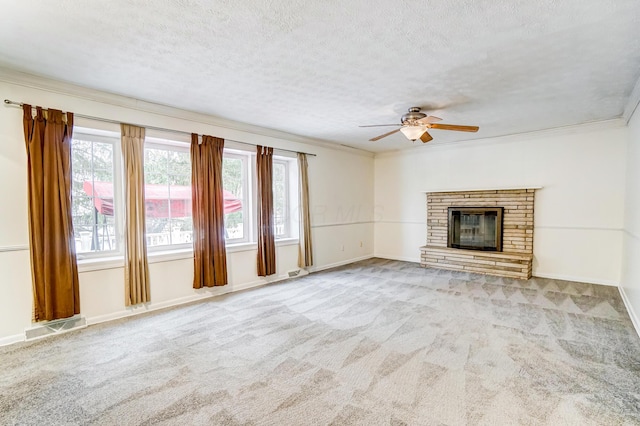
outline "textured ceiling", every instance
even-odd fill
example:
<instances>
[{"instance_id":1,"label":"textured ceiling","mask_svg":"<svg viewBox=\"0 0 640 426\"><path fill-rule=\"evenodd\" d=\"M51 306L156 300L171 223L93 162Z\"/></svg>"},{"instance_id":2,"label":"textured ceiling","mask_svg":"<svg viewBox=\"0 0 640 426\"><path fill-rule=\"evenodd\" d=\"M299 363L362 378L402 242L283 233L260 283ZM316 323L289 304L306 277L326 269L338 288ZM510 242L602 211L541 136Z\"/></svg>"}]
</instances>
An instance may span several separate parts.
<instances>
[{"instance_id":1,"label":"textured ceiling","mask_svg":"<svg viewBox=\"0 0 640 426\"><path fill-rule=\"evenodd\" d=\"M205 1L63 0L54 2L35 0L3 1L0 19L0 66L145 100L374 151L381 151L413 146L401 133L374 143L367 140L390 129L358 129L361 124L395 123L409 106L422 106L448 123L480 125L478 134L432 130L436 142L509 134L620 117L640 73L640 0L470 0L448 1L370 0L330 1L280 0L258 1L239 0Z\"/></svg>"}]
</instances>

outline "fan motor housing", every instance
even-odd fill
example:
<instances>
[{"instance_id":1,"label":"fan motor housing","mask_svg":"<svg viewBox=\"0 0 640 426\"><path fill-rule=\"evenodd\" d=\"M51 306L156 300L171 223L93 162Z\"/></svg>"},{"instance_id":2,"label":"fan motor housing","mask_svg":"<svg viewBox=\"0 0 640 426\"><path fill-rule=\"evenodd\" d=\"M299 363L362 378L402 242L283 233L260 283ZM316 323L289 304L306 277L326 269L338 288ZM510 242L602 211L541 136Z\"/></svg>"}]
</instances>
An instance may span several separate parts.
<instances>
[{"instance_id":1,"label":"fan motor housing","mask_svg":"<svg viewBox=\"0 0 640 426\"><path fill-rule=\"evenodd\" d=\"M426 114L420 112L420 108L418 107L413 107L408 109L409 112L404 114L401 118L401 123L404 124L406 123L409 124L423 118L427 116Z\"/></svg>"}]
</instances>

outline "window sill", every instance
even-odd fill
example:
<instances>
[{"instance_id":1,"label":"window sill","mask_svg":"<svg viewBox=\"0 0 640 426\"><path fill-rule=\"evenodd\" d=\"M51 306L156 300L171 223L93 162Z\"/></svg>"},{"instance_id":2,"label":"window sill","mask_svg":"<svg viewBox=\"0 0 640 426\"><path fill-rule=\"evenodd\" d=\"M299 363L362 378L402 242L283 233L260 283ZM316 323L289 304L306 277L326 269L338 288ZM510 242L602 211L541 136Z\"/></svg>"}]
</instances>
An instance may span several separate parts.
<instances>
[{"instance_id":1,"label":"window sill","mask_svg":"<svg viewBox=\"0 0 640 426\"><path fill-rule=\"evenodd\" d=\"M283 239L278 239L274 242L276 246L281 246L296 245L300 242L298 238L281 238Z\"/></svg>"},{"instance_id":2,"label":"window sill","mask_svg":"<svg viewBox=\"0 0 640 426\"><path fill-rule=\"evenodd\" d=\"M193 257L193 248L181 248L183 249L169 250L158 251L152 252L148 252L148 263L150 264L163 262L175 260L192 259Z\"/></svg>"},{"instance_id":3,"label":"window sill","mask_svg":"<svg viewBox=\"0 0 640 426\"><path fill-rule=\"evenodd\" d=\"M107 257L99 257L80 259L78 261L78 272L80 273L110 269L124 268L124 258L121 256L111 256ZM152 252L148 252L148 263L151 264L175 260L179 260L193 258L193 251L190 247L189 249L172 250Z\"/></svg>"},{"instance_id":4,"label":"window sill","mask_svg":"<svg viewBox=\"0 0 640 426\"><path fill-rule=\"evenodd\" d=\"M253 242L244 242L246 243L242 243L228 244L226 246L226 253L242 252L246 251L257 250L257 243Z\"/></svg>"},{"instance_id":5,"label":"window sill","mask_svg":"<svg viewBox=\"0 0 640 426\"><path fill-rule=\"evenodd\" d=\"M115 269L124 267L124 260L122 256L110 256L108 257L96 257L92 258L78 259L77 263L78 265L78 272L81 273L109 269Z\"/></svg>"},{"instance_id":6,"label":"window sill","mask_svg":"<svg viewBox=\"0 0 640 426\"><path fill-rule=\"evenodd\" d=\"M101 270L123 268L124 266L124 260L122 256L111 256L107 257L78 259L78 272L82 273ZM148 253L148 263L151 264L176 260L193 259L193 250L189 248L187 249L160 251L152 252ZM227 253L243 252L248 251L257 250L257 243L239 243L226 246ZM276 247L296 245L300 242L297 238L276 239L275 243Z\"/></svg>"}]
</instances>

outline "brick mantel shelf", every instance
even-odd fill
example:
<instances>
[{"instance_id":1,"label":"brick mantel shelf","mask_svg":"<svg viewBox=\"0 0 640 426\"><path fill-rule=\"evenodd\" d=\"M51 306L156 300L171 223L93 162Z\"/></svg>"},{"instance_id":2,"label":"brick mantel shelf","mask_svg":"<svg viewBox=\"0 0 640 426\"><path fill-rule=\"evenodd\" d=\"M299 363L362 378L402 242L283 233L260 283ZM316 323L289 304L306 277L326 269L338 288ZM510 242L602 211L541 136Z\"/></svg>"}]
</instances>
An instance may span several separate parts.
<instances>
[{"instance_id":1,"label":"brick mantel shelf","mask_svg":"<svg viewBox=\"0 0 640 426\"><path fill-rule=\"evenodd\" d=\"M427 192L427 241L425 246L421 247L421 266L445 269L467 271L523 279L531 278L533 253L534 205L535 190L541 187L522 188L482 189L443 191L436 190ZM499 252L457 249L447 247L448 223L448 207L503 207L503 238L502 245L503 251Z\"/></svg>"}]
</instances>

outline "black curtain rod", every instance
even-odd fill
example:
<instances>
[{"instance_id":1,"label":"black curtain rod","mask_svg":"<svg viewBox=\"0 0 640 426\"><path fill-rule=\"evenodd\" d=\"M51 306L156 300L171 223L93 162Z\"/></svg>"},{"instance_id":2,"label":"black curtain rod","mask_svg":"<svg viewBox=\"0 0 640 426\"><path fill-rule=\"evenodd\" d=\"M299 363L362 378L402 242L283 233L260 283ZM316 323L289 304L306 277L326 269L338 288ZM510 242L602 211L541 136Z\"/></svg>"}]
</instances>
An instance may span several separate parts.
<instances>
[{"instance_id":1,"label":"black curtain rod","mask_svg":"<svg viewBox=\"0 0 640 426\"><path fill-rule=\"evenodd\" d=\"M134 123L128 123L139 127L143 127L146 129L150 129L159 131L170 132L178 134L191 135L191 133L183 131L152 126L139 125ZM121 124L121 121L114 120L108 119L92 116L74 113L74 116L87 119L116 124ZM23 107L24 103L12 101L8 99L4 99L4 105ZM305 154L308 156L316 156L316 154L307 153L296 151L280 148L274 148L274 150L294 153L298 153ZM257 146L257 144L250 143L226 139L230 142L232 142L252 146ZM42 108L43 112L47 110L47 108Z\"/></svg>"}]
</instances>

